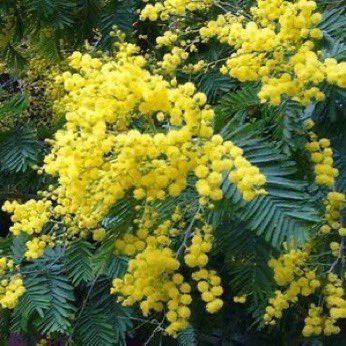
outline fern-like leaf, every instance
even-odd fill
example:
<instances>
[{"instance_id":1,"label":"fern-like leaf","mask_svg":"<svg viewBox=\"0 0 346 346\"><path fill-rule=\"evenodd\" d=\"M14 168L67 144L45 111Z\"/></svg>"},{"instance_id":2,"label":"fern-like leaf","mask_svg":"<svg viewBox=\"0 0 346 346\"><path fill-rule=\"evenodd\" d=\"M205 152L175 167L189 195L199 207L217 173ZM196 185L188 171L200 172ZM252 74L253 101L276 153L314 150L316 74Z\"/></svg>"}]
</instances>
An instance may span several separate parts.
<instances>
[{"instance_id":1,"label":"fern-like leaf","mask_svg":"<svg viewBox=\"0 0 346 346\"><path fill-rule=\"evenodd\" d=\"M28 104L28 99L27 95L23 93L24 94L17 94L9 98L0 104L0 118L9 116L13 117L18 115L27 108Z\"/></svg>"},{"instance_id":2,"label":"fern-like leaf","mask_svg":"<svg viewBox=\"0 0 346 346\"><path fill-rule=\"evenodd\" d=\"M278 147L280 151L289 156L296 152L300 152L304 150L305 140L301 134L304 130L303 128L302 109L296 103L287 102L278 108L268 107L264 113L266 117L270 113L270 123L272 127L272 137L277 143Z\"/></svg>"},{"instance_id":3,"label":"fern-like leaf","mask_svg":"<svg viewBox=\"0 0 346 346\"><path fill-rule=\"evenodd\" d=\"M48 281L46 277L42 275L32 276L24 277L24 285L26 289L25 294L20 298L19 302L14 311L11 326L11 331L18 334L21 332L27 333L28 329L28 325L30 320L37 317L44 318L45 312L50 308L49 302L50 298L49 296Z\"/></svg>"},{"instance_id":4,"label":"fern-like leaf","mask_svg":"<svg viewBox=\"0 0 346 346\"><path fill-rule=\"evenodd\" d=\"M196 332L193 328L189 328L184 330L179 333L177 338L178 344L180 346L193 346L197 345L197 339Z\"/></svg>"},{"instance_id":5,"label":"fern-like leaf","mask_svg":"<svg viewBox=\"0 0 346 346\"><path fill-rule=\"evenodd\" d=\"M64 255L63 249L59 247L52 249L47 249L44 256L33 263L27 265L22 268L22 272L24 276L24 284L26 288L26 292L21 299L14 312L14 316L12 324L12 331L18 333L21 331L28 332L29 322L33 321L36 328L43 334L58 333L67 334L71 327L72 319L75 311L73 287L65 276L64 267L61 261Z\"/></svg>"},{"instance_id":6,"label":"fern-like leaf","mask_svg":"<svg viewBox=\"0 0 346 346\"><path fill-rule=\"evenodd\" d=\"M308 239L311 228L320 221L318 211L313 197L308 191L308 184L290 179L290 175L295 171L294 164L291 162L274 147L274 145L264 140L249 140L244 141L236 140L237 144L244 149L245 155L252 163L258 166L267 178L266 188L269 194L259 197L248 203L244 202L241 197L235 186L226 178L223 185L224 197L231 202L225 205L220 204L219 208L223 209L232 207L233 211L237 218L245 223L249 229L253 230L256 234L262 236L274 246L278 246L284 241L288 239L301 243ZM214 221L217 221L220 215L215 214Z\"/></svg>"},{"instance_id":7,"label":"fern-like leaf","mask_svg":"<svg viewBox=\"0 0 346 346\"><path fill-rule=\"evenodd\" d=\"M130 320L130 310L124 308L117 303L115 297L110 295L110 281L105 279L101 279L90 288L90 293L84 309L76 322L76 326L73 339L81 344L92 345L108 345L125 346L126 344L125 339L127 331L133 326Z\"/></svg>"},{"instance_id":8,"label":"fern-like leaf","mask_svg":"<svg viewBox=\"0 0 346 346\"><path fill-rule=\"evenodd\" d=\"M48 294L49 298L48 309L45 311L44 318L38 322L38 329L44 334L59 333L66 334L70 331L72 324L71 324L75 309L73 304L75 299L73 292L73 288L64 274L62 265L55 265L50 271L45 273L48 284Z\"/></svg>"},{"instance_id":9,"label":"fern-like leaf","mask_svg":"<svg viewBox=\"0 0 346 346\"><path fill-rule=\"evenodd\" d=\"M76 1L54 0L22 0L23 13L31 19L30 24L36 24L37 27L34 29L39 29L41 25L47 25L54 28L56 30L62 30L73 25L74 21L74 15L77 9L76 5Z\"/></svg>"},{"instance_id":10,"label":"fern-like leaf","mask_svg":"<svg viewBox=\"0 0 346 346\"><path fill-rule=\"evenodd\" d=\"M323 13L323 17L320 23L319 22L319 27L322 31L330 36L341 39L345 39L346 37L346 13L345 8L343 9L337 8L339 9L334 9L328 10Z\"/></svg>"},{"instance_id":11,"label":"fern-like leaf","mask_svg":"<svg viewBox=\"0 0 346 346\"><path fill-rule=\"evenodd\" d=\"M25 243L26 243L28 239L28 235L23 233L18 236L13 237L12 240L11 248L12 256L16 264L20 264L22 261L23 260L26 249Z\"/></svg>"},{"instance_id":12,"label":"fern-like leaf","mask_svg":"<svg viewBox=\"0 0 346 346\"><path fill-rule=\"evenodd\" d=\"M39 147L38 142L36 138L35 132L29 128L22 128L6 133L4 137L0 141L0 170L14 172L14 173L23 172L27 171L29 167L37 164L38 160Z\"/></svg>"},{"instance_id":13,"label":"fern-like leaf","mask_svg":"<svg viewBox=\"0 0 346 346\"><path fill-rule=\"evenodd\" d=\"M214 122L215 127L216 131L220 131L225 125L229 121L233 118L236 113L243 112L247 112L251 109L260 105L260 101L257 95L258 91L258 87L251 85L246 86L239 90L228 94L223 97L220 104L216 109L216 116Z\"/></svg>"},{"instance_id":14,"label":"fern-like leaf","mask_svg":"<svg viewBox=\"0 0 346 346\"><path fill-rule=\"evenodd\" d=\"M97 346L106 346L115 344L116 334L113 329L106 311L100 308L96 308L92 305L88 305L83 312L76 325L76 338L81 341L80 345Z\"/></svg>"},{"instance_id":15,"label":"fern-like leaf","mask_svg":"<svg viewBox=\"0 0 346 346\"><path fill-rule=\"evenodd\" d=\"M194 79L198 89L199 90L207 95L209 103L215 103L217 99L219 99L225 93L229 91L235 87L236 83L228 76L222 74L218 72L212 70L205 73L198 74Z\"/></svg>"},{"instance_id":16,"label":"fern-like leaf","mask_svg":"<svg viewBox=\"0 0 346 346\"><path fill-rule=\"evenodd\" d=\"M82 240L78 240L69 245L68 249L66 250L65 265L67 276L72 282L75 285L79 285L83 282L90 282L94 277L93 273L92 264L92 254L93 246L89 242Z\"/></svg>"},{"instance_id":17,"label":"fern-like leaf","mask_svg":"<svg viewBox=\"0 0 346 346\"><path fill-rule=\"evenodd\" d=\"M252 231L247 229L245 223L237 221L230 214L230 219L216 229L215 247L221 255L225 256L225 267L231 278L230 284L232 291L235 295L241 295L245 294L250 296L258 302L271 291L272 285L272 274L267 264L273 250L271 246L260 237L253 234ZM228 220L227 216L224 220Z\"/></svg>"}]
</instances>

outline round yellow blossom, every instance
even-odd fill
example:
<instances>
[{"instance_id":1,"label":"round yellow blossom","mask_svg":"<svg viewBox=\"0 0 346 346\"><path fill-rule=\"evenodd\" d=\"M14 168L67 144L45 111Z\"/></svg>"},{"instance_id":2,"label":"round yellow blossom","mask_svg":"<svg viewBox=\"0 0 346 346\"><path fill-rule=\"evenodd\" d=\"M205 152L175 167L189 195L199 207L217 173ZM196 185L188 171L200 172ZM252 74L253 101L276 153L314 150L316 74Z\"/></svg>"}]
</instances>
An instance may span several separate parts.
<instances>
[{"instance_id":1,"label":"round yellow blossom","mask_svg":"<svg viewBox=\"0 0 346 346\"><path fill-rule=\"evenodd\" d=\"M245 295L241 295L243 296L235 296L233 299L234 302L236 303L240 303L242 304L246 302L246 300L247 300Z\"/></svg>"},{"instance_id":2,"label":"round yellow blossom","mask_svg":"<svg viewBox=\"0 0 346 346\"><path fill-rule=\"evenodd\" d=\"M105 238L106 234L106 232L104 228L100 228L96 230L93 233L93 239L96 241L101 241Z\"/></svg>"}]
</instances>

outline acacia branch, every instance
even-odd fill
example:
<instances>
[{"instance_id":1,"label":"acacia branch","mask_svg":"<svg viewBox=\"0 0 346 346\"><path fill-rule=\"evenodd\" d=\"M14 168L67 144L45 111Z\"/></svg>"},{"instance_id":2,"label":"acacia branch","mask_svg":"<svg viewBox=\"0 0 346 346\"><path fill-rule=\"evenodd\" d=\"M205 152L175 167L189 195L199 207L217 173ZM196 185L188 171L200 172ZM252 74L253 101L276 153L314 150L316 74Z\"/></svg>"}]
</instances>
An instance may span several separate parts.
<instances>
[{"instance_id":1,"label":"acacia branch","mask_svg":"<svg viewBox=\"0 0 346 346\"><path fill-rule=\"evenodd\" d=\"M342 263L344 263L344 253L343 255L345 244L345 236L344 238L343 236L341 241L338 255L334 262L332 264L328 272L329 273L333 272L339 261L342 260Z\"/></svg>"},{"instance_id":2,"label":"acacia branch","mask_svg":"<svg viewBox=\"0 0 346 346\"><path fill-rule=\"evenodd\" d=\"M178 250L176 256L176 258L179 258L182 254L184 250L187 246L187 243L192 234L192 232L193 226L196 220L197 216L201 210L201 206L199 205L197 210L186 231L183 241Z\"/></svg>"}]
</instances>

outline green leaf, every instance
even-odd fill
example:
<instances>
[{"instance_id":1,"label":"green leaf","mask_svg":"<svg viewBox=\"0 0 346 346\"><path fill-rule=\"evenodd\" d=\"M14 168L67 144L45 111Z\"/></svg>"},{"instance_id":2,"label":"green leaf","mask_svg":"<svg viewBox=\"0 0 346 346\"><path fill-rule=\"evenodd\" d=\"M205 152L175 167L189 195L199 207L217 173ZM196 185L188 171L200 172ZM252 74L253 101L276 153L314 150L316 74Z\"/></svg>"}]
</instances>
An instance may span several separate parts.
<instances>
[{"instance_id":1,"label":"green leaf","mask_svg":"<svg viewBox=\"0 0 346 346\"><path fill-rule=\"evenodd\" d=\"M97 248L93 257L92 263L93 265L93 272L97 275L107 275L110 265L112 262L114 258L114 238L110 238L102 242L101 246Z\"/></svg>"},{"instance_id":2,"label":"green leaf","mask_svg":"<svg viewBox=\"0 0 346 346\"><path fill-rule=\"evenodd\" d=\"M127 268L128 260L125 256L114 256L114 237L106 241L104 241L102 245L97 249L92 259L93 271L96 275L104 275L109 278L113 278L122 276L125 272Z\"/></svg>"},{"instance_id":3,"label":"green leaf","mask_svg":"<svg viewBox=\"0 0 346 346\"><path fill-rule=\"evenodd\" d=\"M81 314L76 322L76 326L73 339L84 345L109 345L126 346L126 333L132 328L132 324L130 320L131 311L116 303L116 297L110 295L110 285L109 280L101 279L93 286L91 286L89 298Z\"/></svg>"},{"instance_id":4,"label":"green leaf","mask_svg":"<svg viewBox=\"0 0 346 346\"><path fill-rule=\"evenodd\" d=\"M178 343L179 346L194 346L198 344L197 341L196 331L192 328L189 328L179 332L177 339Z\"/></svg>"},{"instance_id":5,"label":"green leaf","mask_svg":"<svg viewBox=\"0 0 346 346\"><path fill-rule=\"evenodd\" d=\"M8 68L15 74L19 74L24 68L27 61L27 60L24 54L21 49L13 44L8 44L6 48L3 51L1 55L5 57Z\"/></svg>"},{"instance_id":6,"label":"green leaf","mask_svg":"<svg viewBox=\"0 0 346 346\"><path fill-rule=\"evenodd\" d=\"M17 94L6 100L0 104L0 119L1 117L12 116L16 116L18 115L27 108L29 102L27 94L21 93Z\"/></svg>"},{"instance_id":7,"label":"green leaf","mask_svg":"<svg viewBox=\"0 0 346 346\"><path fill-rule=\"evenodd\" d=\"M0 346L7 346L7 341L9 337L10 318L10 314L8 310L2 309L0 309Z\"/></svg>"},{"instance_id":8,"label":"green leaf","mask_svg":"<svg viewBox=\"0 0 346 346\"><path fill-rule=\"evenodd\" d=\"M81 344L86 345L104 346L111 345L115 345L116 334L113 329L105 310L100 308L95 308L94 306L88 305L83 312L81 316L78 320L76 326L76 331L77 339L81 340Z\"/></svg>"},{"instance_id":9,"label":"green leaf","mask_svg":"<svg viewBox=\"0 0 346 346\"><path fill-rule=\"evenodd\" d=\"M25 245L28 240L28 235L24 233L22 233L18 236L14 236L12 239L12 243L11 248L13 258L16 264L20 264L22 261L24 257L24 255L26 251L26 245Z\"/></svg>"},{"instance_id":10,"label":"green leaf","mask_svg":"<svg viewBox=\"0 0 346 346\"><path fill-rule=\"evenodd\" d=\"M12 255L12 251L11 248L12 244L12 240L11 237L7 236L8 237L0 237L0 256L8 256Z\"/></svg>"},{"instance_id":11,"label":"green leaf","mask_svg":"<svg viewBox=\"0 0 346 346\"><path fill-rule=\"evenodd\" d=\"M265 187L268 193L267 195L259 197L248 203L242 200L241 196L236 187L226 177L222 187L226 200L219 204L214 212L213 221L217 223L223 210L228 209L240 220L244 222L246 226L274 246L280 246L284 240L293 240L298 243L303 243L309 238L309 234L312 228L316 226L320 221L318 205L313 194L309 192L309 186L305 183L296 179L289 178L295 171L294 163L287 160L286 156L281 154L275 146L266 140L253 139L247 140L239 140L235 139L235 141L240 147L244 149L245 157L251 162L260 168L262 172L267 178L267 183Z\"/></svg>"},{"instance_id":12,"label":"green leaf","mask_svg":"<svg viewBox=\"0 0 346 346\"><path fill-rule=\"evenodd\" d=\"M328 10L323 13L323 17L321 21L318 26L324 33L336 38L345 39L346 37L346 13L345 8L341 9L341 8Z\"/></svg>"},{"instance_id":13,"label":"green leaf","mask_svg":"<svg viewBox=\"0 0 346 346\"><path fill-rule=\"evenodd\" d=\"M36 316L44 317L44 312L49 309L49 296L48 281L46 277L42 275L32 275L28 277L24 276L24 285L26 289L25 293L21 298L14 311L13 316L11 327L11 331L15 333L27 332L30 319Z\"/></svg>"},{"instance_id":14,"label":"green leaf","mask_svg":"<svg viewBox=\"0 0 346 346\"><path fill-rule=\"evenodd\" d=\"M128 265L128 258L123 256L113 256L113 257L110 262L107 270L106 275L111 278L122 277L125 273L127 269Z\"/></svg>"},{"instance_id":15,"label":"green leaf","mask_svg":"<svg viewBox=\"0 0 346 346\"><path fill-rule=\"evenodd\" d=\"M52 34L47 35L43 34L40 34L35 46L36 49L39 55L48 60L52 62L56 62L60 60L61 56L60 57L59 43L59 39L54 33Z\"/></svg>"},{"instance_id":16,"label":"green leaf","mask_svg":"<svg viewBox=\"0 0 346 346\"><path fill-rule=\"evenodd\" d=\"M224 128L229 121L233 118L235 114L243 112L247 114L250 110L254 109L260 105L260 101L257 95L258 91L258 87L254 85L248 85L237 91L229 93L223 97L219 105L216 109L216 115L214 120L214 124L216 131L220 131L220 129Z\"/></svg>"},{"instance_id":17,"label":"green leaf","mask_svg":"<svg viewBox=\"0 0 346 346\"><path fill-rule=\"evenodd\" d=\"M32 166L38 163L39 144L38 143L35 132L29 128L24 128L18 129L6 133L2 139L0 139L0 171L8 171L16 173L21 172L25 172Z\"/></svg>"},{"instance_id":18,"label":"green leaf","mask_svg":"<svg viewBox=\"0 0 346 346\"><path fill-rule=\"evenodd\" d=\"M346 123L344 120L346 117L346 95L345 90L333 85L329 85L325 83L319 88L325 93L326 97L324 102L315 103L310 106L306 111L307 114L310 115L315 122L317 127L319 136L321 137L325 136L330 138L333 137L341 136L345 133L346 129Z\"/></svg>"},{"instance_id":19,"label":"green leaf","mask_svg":"<svg viewBox=\"0 0 346 346\"><path fill-rule=\"evenodd\" d=\"M83 282L90 282L94 277L92 267L92 256L93 246L88 242L82 239L75 241L69 245L66 251L65 261L65 265L67 277L71 280L74 285L79 285Z\"/></svg>"},{"instance_id":20,"label":"green leaf","mask_svg":"<svg viewBox=\"0 0 346 346\"><path fill-rule=\"evenodd\" d=\"M133 29L133 25L136 19L135 11L137 2L134 0L130 0L125 3L117 1L113 1L108 3L103 12L100 19L99 26L101 32L103 36L102 40L100 42L100 47L109 47L111 40L109 35L112 28L115 25L121 30L126 33L130 33Z\"/></svg>"},{"instance_id":21,"label":"green leaf","mask_svg":"<svg viewBox=\"0 0 346 346\"><path fill-rule=\"evenodd\" d=\"M344 136L343 136L340 144L336 150L334 150L335 158L335 166L338 168L339 172L339 176L337 179L337 191L339 191L346 192L346 157L345 153L346 149L345 144L346 137Z\"/></svg>"},{"instance_id":22,"label":"green leaf","mask_svg":"<svg viewBox=\"0 0 346 346\"><path fill-rule=\"evenodd\" d=\"M302 113L303 115L302 107L299 105L291 102L287 102L279 107L267 107L265 114L269 119L272 130L272 138L275 140L280 151L290 157L295 152L300 152L304 151L305 139L302 135L304 131Z\"/></svg>"},{"instance_id":23,"label":"green leaf","mask_svg":"<svg viewBox=\"0 0 346 346\"><path fill-rule=\"evenodd\" d=\"M37 27L34 29L38 29L46 25L49 27L53 27L56 30L62 30L73 25L74 21L74 15L77 9L76 5L76 1L72 0L68 1L62 0L22 0L23 13L31 19L31 23L35 23Z\"/></svg>"},{"instance_id":24,"label":"green leaf","mask_svg":"<svg viewBox=\"0 0 346 346\"><path fill-rule=\"evenodd\" d=\"M53 249L47 249L44 255L33 263L22 267L22 273L26 290L15 310L12 325L12 331L18 333L21 331L27 332L35 326L42 334L59 333L64 334L68 334L72 326L72 320L75 312L73 287L69 282L65 275L63 263L61 263L64 253L62 247L58 247Z\"/></svg>"},{"instance_id":25,"label":"green leaf","mask_svg":"<svg viewBox=\"0 0 346 346\"><path fill-rule=\"evenodd\" d=\"M334 58L338 60L338 61L342 61L346 59L346 45L345 40L337 40L330 36L325 35L324 40L325 38L325 43L323 53L323 57L326 58Z\"/></svg>"},{"instance_id":26,"label":"green leaf","mask_svg":"<svg viewBox=\"0 0 346 346\"><path fill-rule=\"evenodd\" d=\"M112 207L107 216L103 220L101 225L107 229L109 229L114 233L118 233L126 229L131 226L133 218L135 217L135 211L133 207L133 199L129 196L127 196L121 200Z\"/></svg>"},{"instance_id":27,"label":"green leaf","mask_svg":"<svg viewBox=\"0 0 346 346\"><path fill-rule=\"evenodd\" d=\"M194 79L197 87L199 91L203 92L207 95L209 103L215 103L223 94L227 92L231 89L235 87L236 83L228 76L220 73L216 71L210 70L211 71L201 73L197 75Z\"/></svg>"},{"instance_id":28,"label":"green leaf","mask_svg":"<svg viewBox=\"0 0 346 346\"><path fill-rule=\"evenodd\" d=\"M272 287L272 273L267 263L273 250L271 246L260 237L253 234L252 231L246 228L246 223L238 221L231 217L230 219L224 218L224 223L218 227L215 233L215 248L220 255L225 256L225 268L231 277L230 286L234 295L250 295L257 303L264 299L271 291Z\"/></svg>"},{"instance_id":29,"label":"green leaf","mask_svg":"<svg viewBox=\"0 0 346 346\"><path fill-rule=\"evenodd\" d=\"M73 287L63 273L63 265L54 265L51 270L44 274L47 279L47 283L49 300L48 307L44 314L44 317L37 324L39 330L44 334L58 333L67 334L70 332L72 325L72 320L74 315L75 309L73 304L75 299L73 291Z\"/></svg>"}]
</instances>

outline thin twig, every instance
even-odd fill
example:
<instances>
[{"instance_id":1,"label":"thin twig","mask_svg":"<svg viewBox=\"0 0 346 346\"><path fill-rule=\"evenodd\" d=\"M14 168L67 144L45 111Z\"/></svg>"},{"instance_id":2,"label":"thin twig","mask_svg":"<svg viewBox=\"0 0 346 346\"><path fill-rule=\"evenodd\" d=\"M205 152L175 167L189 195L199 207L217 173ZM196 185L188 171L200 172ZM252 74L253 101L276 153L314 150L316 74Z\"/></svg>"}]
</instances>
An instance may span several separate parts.
<instances>
[{"instance_id":1,"label":"thin twig","mask_svg":"<svg viewBox=\"0 0 346 346\"><path fill-rule=\"evenodd\" d=\"M93 281L84 300L80 310L75 320L77 322L80 317L85 309L89 298L92 291L96 283L102 272L103 267L101 269ZM66 343L68 346L72 340L75 328L76 328L76 323L75 323L70 335Z\"/></svg>"},{"instance_id":2,"label":"thin twig","mask_svg":"<svg viewBox=\"0 0 346 346\"><path fill-rule=\"evenodd\" d=\"M163 328L162 327L164 322L165 316L163 316L163 318L159 325L154 329L152 333L147 340L143 346L145 346L149 345L149 343L153 338L156 334L158 332L163 331Z\"/></svg>"},{"instance_id":3,"label":"thin twig","mask_svg":"<svg viewBox=\"0 0 346 346\"><path fill-rule=\"evenodd\" d=\"M201 206L199 205L197 210L186 231L183 241L178 250L176 256L176 258L179 258L183 252L186 247L187 247L187 243L192 233L192 229L195 222L197 216L201 210Z\"/></svg>"},{"instance_id":4,"label":"thin twig","mask_svg":"<svg viewBox=\"0 0 346 346\"><path fill-rule=\"evenodd\" d=\"M343 259L344 255L343 257L343 252L345 244L344 245L345 241L345 237L342 237L342 239L340 245L339 252L338 256L331 266L328 272L329 273L333 272L340 259Z\"/></svg>"}]
</instances>

